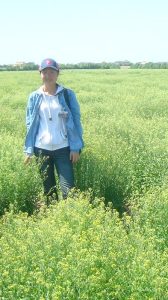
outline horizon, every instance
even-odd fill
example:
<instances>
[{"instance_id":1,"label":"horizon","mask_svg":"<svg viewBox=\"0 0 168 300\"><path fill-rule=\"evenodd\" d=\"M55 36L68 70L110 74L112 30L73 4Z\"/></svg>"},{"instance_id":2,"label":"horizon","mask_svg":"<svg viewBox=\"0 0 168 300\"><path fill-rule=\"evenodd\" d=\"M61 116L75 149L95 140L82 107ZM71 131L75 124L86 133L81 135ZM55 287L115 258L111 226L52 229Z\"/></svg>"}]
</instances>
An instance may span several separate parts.
<instances>
[{"instance_id":1,"label":"horizon","mask_svg":"<svg viewBox=\"0 0 168 300\"><path fill-rule=\"evenodd\" d=\"M72 65L85 64L104 64L102 63L111 64L117 64L123 62L123 63L126 62L133 64L143 64L154 63L152 64L158 63L162 64L163 63L168 63L168 59L167 61L139 61L133 62L129 60L119 60L115 61L104 61L98 62L88 61L84 61L73 63L68 63L70 62L65 63L63 62L59 62L60 65L70 65L68 64ZM29 64L31 63L35 65L39 65L40 64L33 61L23 61L19 60L21 61L17 61L14 63L10 63L0 64L0 66L14 66L21 64L19 65L25 64Z\"/></svg>"}]
</instances>

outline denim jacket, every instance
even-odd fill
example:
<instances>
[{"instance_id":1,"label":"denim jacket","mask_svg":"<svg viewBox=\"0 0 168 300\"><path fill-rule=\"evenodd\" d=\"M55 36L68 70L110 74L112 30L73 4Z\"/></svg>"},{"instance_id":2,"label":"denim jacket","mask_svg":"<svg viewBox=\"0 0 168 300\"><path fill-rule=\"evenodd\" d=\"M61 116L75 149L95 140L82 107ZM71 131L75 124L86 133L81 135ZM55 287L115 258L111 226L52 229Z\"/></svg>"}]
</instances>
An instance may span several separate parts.
<instances>
[{"instance_id":1,"label":"denim jacket","mask_svg":"<svg viewBox=\"0 0 168 300\"><path fill-rule=\"evenodd\" d=\"M58 85L56 95L58 95L58 99L60 104L63 108L68 114L66 118L66 124L67 134L70 150L75 152L79 152L84 146L82 136L83 132L81 123L80 118L80 108L74 92L68 88L68 94L69 98L70 108L68 106L65 100L63 92L64 88L63 86ZM34 147L39 126L40 121L39 114L39 109L43 95L40 89L31 93L28 100L26 116L26 122L27 132L25 140L24 151L27 155L34 155Z\"/></svg>"}]
</instances>

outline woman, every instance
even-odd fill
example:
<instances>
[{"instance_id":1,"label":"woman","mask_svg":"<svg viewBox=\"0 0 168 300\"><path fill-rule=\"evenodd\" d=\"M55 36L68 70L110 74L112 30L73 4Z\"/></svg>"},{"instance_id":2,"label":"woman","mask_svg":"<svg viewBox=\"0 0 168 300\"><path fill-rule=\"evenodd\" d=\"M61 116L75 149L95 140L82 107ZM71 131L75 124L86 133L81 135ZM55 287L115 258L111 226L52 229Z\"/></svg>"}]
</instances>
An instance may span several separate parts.
<instances>
[{"instance_id":1,"label":"woman","mask_svg":"<svg viewBox=\"0 0 168 300\"><path fill-rule=\"evenodd\" d=\"M40 159L40 171L43 178L44 194L48 196L56 195L56 198L58 198L56 186L56 182L54 173L55 167L58 175L62 193L64 198L66 198L70 189L74 187L74 182L73 163L75 163L79 160L80 152L83 147L82 130L80 119L80 108L75 95L73 91L65 88L57 83L59 72L59 65L55 60L48 58L42 61L39 69L43 85L37 90L30 94L27 107L26 121L27 133L25 140L25 154L26 152L25 165L29 162L33 154Z\"/></svg>"}]
</instances>

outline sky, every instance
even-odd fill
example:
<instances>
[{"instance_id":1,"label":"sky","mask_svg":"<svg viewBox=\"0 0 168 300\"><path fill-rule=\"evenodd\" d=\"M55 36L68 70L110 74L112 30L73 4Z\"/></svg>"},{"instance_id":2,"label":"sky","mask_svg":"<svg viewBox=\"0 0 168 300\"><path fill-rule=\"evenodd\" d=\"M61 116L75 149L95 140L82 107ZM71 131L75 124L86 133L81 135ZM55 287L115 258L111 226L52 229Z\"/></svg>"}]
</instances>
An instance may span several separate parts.
<instances>
[{"instance_id":1,"label":"sky","mask_svg":"<svg viewBox=\"0 0 168 300\"><path fill-rule=\"evenodd\" d=\"M53 58L59 63L102 62L113 62L121 60L128 60L132 62L148 61L159 62L168 61L168 0L59 0L1 0L0 7L0 65L5 64L14 64L17 62L33 62L38 64L45 58L49 57Z\"/></svg>"}]
</instances>

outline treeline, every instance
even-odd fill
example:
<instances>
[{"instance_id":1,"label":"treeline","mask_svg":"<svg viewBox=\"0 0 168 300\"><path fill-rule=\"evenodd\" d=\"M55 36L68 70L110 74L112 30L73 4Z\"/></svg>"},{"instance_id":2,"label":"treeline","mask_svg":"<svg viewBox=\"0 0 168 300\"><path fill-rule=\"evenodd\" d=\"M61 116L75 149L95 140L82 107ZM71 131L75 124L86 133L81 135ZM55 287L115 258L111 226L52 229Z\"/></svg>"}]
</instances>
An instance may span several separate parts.
<instances>
[{"instance_id":1,"label":"treeline","mask_svg":"<svg viewBox=\"0 0 168 300\"><path fill-rule=\"evenodd\" d=\"M13 64L5 65L7 64L1 65L0 66L0 71L24 71L22 70L26 71L33 70L38 70L39 66L33 62L28 62L30 63L21 63L15 64L11 65Z\"/></svg>"},{"instance_id":2,"label":"treeline","mask_svg":"<svg viewBox=\"0 0 168 300\"><path fill-rule=\"evenodd\" d=\"M128 61L117 61L117 62L110 63L112 62L106 63L108 62L96 63L87 63L69 64L62 64L61 67L63 69L112 69L129 68L133 68L150 69L168 69L168 62L159 62L155 63L151 62L144 62L132 63Z\"/></svg>"},{"instance_id":3,"label":"treeline","mask_svg":"<svg viewBox=\"0 0 168 300\"><path fill-rule=\"evenodd\" d=\"M160 62L152 63L154 62L149 62L147 63L136 63L131 65L131 68L135 68L136 70L136 68L147 69L168 69L168 62Z\"/></svg>"},{"instance_id":4,"label":"treeline","mask_svg":"<svg viewBox=\"0 0 168 300\"><path fill-rule=\"evenodd\" d=\"M126 61L106 62L97 63L87 62L83 62L75 64L60 64L60 68L63 69L118 69L122 68L143 69L168 69L168 62L141 62L133 63L126 60ZM32 62L28 62L30 63L18 63L14 65L0 65L0 71L22 71L37 70L39 69L39 65Z\"/></svg>"}]
</instances>

